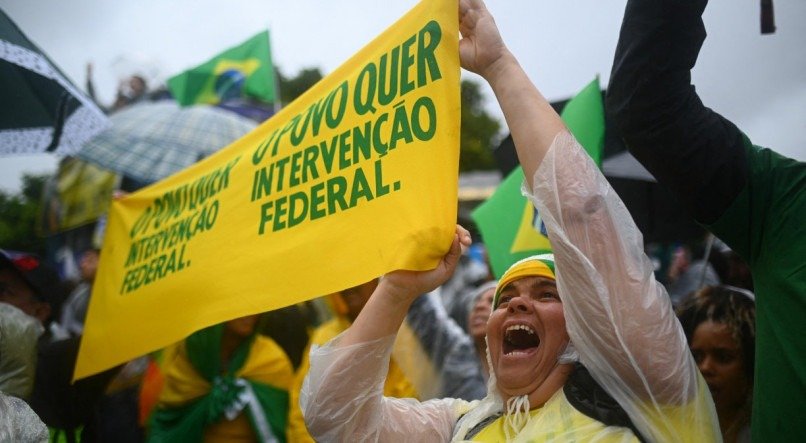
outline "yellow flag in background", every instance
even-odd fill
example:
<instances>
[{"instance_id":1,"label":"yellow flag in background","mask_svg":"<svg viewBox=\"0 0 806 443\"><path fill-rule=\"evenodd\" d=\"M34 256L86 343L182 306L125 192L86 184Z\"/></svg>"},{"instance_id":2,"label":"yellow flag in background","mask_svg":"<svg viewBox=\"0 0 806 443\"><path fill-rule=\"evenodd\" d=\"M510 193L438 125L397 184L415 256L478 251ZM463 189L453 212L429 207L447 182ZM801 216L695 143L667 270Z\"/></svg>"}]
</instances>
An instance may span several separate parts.
<instances>
[{"instance_id":1,"label":"yellow flag in background","mask_svg":"<svg viewBox=\"0 0 806 443\"><path fill-rule=\"evenodd\" d=\"M338 69L253 132L200 163L113 204L74 377L79 379L179 340L201 328L241 316L271 310L356 285L395 269L425 270L433 268L452 242L456 218L460 112L457 7L456 0L424 0Z\"/></svg>"}]
</instances>

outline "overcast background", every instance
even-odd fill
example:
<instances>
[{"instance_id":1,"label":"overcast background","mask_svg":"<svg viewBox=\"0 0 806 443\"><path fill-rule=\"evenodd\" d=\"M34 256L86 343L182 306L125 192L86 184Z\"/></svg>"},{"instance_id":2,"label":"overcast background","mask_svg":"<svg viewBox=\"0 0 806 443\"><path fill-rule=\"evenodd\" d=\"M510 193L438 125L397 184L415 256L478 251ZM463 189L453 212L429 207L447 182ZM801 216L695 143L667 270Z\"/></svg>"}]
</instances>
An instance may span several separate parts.
<instances>
[{"instance_id":1,"label":"overcast background","mask_svg":"<svg viewBox=\"0 0 806 443\"><path fill-rule=\"evenodd\" d=\"M96 91L104 105L112 103L119 79L138 70L156 82L197 64L265 29L270 29L274 62L288 77L307 67L318 67L327 75L414 5L415 0L292 0L136 0L0 0L0 6L20 27L80 88L84 89L86 64L93 62ZM694 82L704 102L736 123L755 143L770 146L787 156L806 160L806 0L775 0L776 34L764 36L759 33L759 0L712 0L704 16L709 34L694 73ZM568 98L598 74L604 87L607 82L626 0L488 0L488 7L493 13L506 41L533 80L549 100ZM0 157L0 190L18 191L22 172L52 173L58 159L44 154L32 156ZM488 109L503 121L490 90L485 88Z\"/></svg>"}]
</instances>

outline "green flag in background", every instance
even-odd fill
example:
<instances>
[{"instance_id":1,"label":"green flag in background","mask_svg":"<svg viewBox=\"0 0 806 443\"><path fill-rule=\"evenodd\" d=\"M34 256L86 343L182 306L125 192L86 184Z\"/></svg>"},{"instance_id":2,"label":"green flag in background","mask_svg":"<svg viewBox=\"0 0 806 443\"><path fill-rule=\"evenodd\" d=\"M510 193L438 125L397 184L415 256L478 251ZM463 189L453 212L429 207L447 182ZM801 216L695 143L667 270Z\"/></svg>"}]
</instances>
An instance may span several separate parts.
<instances>
[{"instance_id":1,"label":"green flag in background","mask_svg":"<svg viewBox=\"0 0 806 443\"><path fill-rule=\"evenodd\" d=\"M248 97L268 103L275 102L275 82L270 49L268 31L263 31L241 44L225 51L204 63L169 79L168 86L171 92L181 106L203 103L208 104L216 104L231 98Z\"/></svg>"},{"instance_id":2,"label":"green flag in background","mask_svg":"<svg viewBox=\"0 0 806 443\"><path fill-rule=\"evenodd\" d=\"M517 166L499 186L496 192L474 210L472 216L480 231L487 250L494 276L499 279L510 265L523 258L536 254L550 251L551 247L538 213L528 200L522 196L520 190L524 177L523 169ZM604 110L598 76L566 104L561 116L568 128L597 164L601 166L601 160L604 143Z\"/></svg>"}]
</instances>

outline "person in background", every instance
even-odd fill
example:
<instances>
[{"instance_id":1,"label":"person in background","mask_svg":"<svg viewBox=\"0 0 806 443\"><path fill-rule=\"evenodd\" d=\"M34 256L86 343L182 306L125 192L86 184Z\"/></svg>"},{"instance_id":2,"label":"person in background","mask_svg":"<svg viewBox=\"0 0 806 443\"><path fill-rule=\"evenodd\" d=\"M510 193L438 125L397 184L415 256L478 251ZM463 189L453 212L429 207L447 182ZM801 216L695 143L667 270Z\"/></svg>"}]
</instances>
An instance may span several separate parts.
<instances>
[{"instance_id":1,"label":"person in background","mask_svg":"<svg viewBox=\"0 0 806 443\"><path fill-rule=\"evenodd\" d=\"M83 332L85 319L86 317L93 284L97 270L100 252L100 249L89 249L82 254L79 264L80 276L81 280L68 297L62 307L59 323L66 332L73 336L80 336Z\"/></svg>"},{"instance_id":2,"label":"person in background","mask_svg":"<svg viewBox=\"0 0 806 443\"><path fill-rule=\"evenodd\" d=\"M702 16L708 0L628 0L608 88L605 108L617 126L630 151L662 185L671 190L692 216L723 241L749 264L758 305L756 373L761 375L754 385L752 431L754 441L802 441L806 410L802 405L806 394L806 320L806 222L806 163L785 157L771 150L757 146L735 125L703 104L691 82L691 73L706 35Z\"/></svg>"},{"instance_id":3,"label":"person in background","mask_svg":"<svg viewBox=\"0 0 806 443\"><path fill-rule=\"evenodd\" d=\"M719 239L714 239L710 251L699 242L689 245L679 246L674 253L672 261L667 272L667 288L673 306L678 306L689 294L707 286L722 284L724 278L727 274L727 259L723 252L728 249ZM708 257L704 256L708 251Z\"/></svg>"},{"instance_id":4,"label":"person in background","mask_svg":"<svg viewBox=\"0 0 806 443\"><path fill-rule=\"evenodd\" d=\"M138 73L136 73L120 81L114 103L109 107L102 106L97 97L94 85L93 76L93 71L94 67L92 63L86 63L86 89L89 96L101 109L110 114L120 110L128 106L135 104L148 98L148 85L144 76Z\"/></svg>"},{"instance_id":5,"label":"person in background","mask_svg":"<svg viewBox=\"0 0 806 443\"><path fill-rule=\"evenodd\" d=\"M487 322L491 314L494 295L498 281L490 281L481 285L474 290L471 297L473 303L468 316L467 325L467 332L473 341L477 359L481 366L485 379L489 378L490 373L489 366L487 359L487 345L486 336Z\"/></svg>"},{"instance_id":6,"label":"person in background","mask_svg":"<svg viewBox=\"0 0 806 443\"><path fill-rule=\"evenodd\" d=\"M387 396L425 400L442 397L448 397L475 400L483 398L486 392L485 381L481 366L475 357L471 340L448 314L435 291L418 298L410 307L391 354L383 391ZM358 316L378 284L378 279L328 296L337 317L315 329L311 337L311 346L321 346L346 330ZM295 378L295 385L292 391L292 421L301 424L294 429L305 430L302 413L299 407L299 393L310 365L308 348ZM313 441L310 435L306 432L296 436L295 441Z\"/></svg>"},{"instance_id":7,"label":"person in background","mask_svg":"<svg viewBox=\"0 0 806 443\"><path fill-rule=\"evenodd\" d=\"M724 442L750 442L750 421L753 391L755 348L755 306L754 295L747 290L730 286L708 286L692 294L679 308L678 315L694 358L711 392L715 404Z\"/></svg>"},{"instance_id":8,"label":"person in background","mask_svg":"<svg viewBox=\"0 0 806 443\"><path fill-rule=\"evenodd\" d=\"M293 430L288 428L289 392L293 377L292 365L283 350L270 338L256 334L258 315L252 315L236 319L198 331L180 343L164 351L163 360L164 385L150 422L148 442L187 442L274 441L279 442L292 441Z\"/></svg>"},{"instance_id":9,"label":"person in background","mask_svg":"<svg viewBox=\"0 0 806 443\"><path fill-rule=\"evenodd\" d=\"M72 371L78 351L79 337L62 337L63 332L52 319L63 297L64 287L56 272L33 255L0 251L0 301L15 306L40 324L42 332L36 343L35 373L32 390L28 399L31 408L50 428L54 436L78 440L84 438L89 441L97 435L94 420L97 403L116 368L71 384Z\"/></svg>"},{"instance_id":10,"label":"person in background","mask_svg":"<svg viewBox=\"0 0 806 443\"><path fill-rule=\"evenodd\" d=\"M21 253L12 253L0 249L0 302L7 303L18 308L31 317L37 320L46 327L50 324L52 315L55 310L52 302L59 296L60 284L58 274L34 255Z\"/></svg>"},{"instance_id":11,"label":"person in background","mask_svg":"<svg viewBox=\"0 0 806 443\"><path fill-rule=\"evenodd\" d=\"M6 303L0 303L0 392L26 400L30 395L33 389L36 368L37 346L37 341L44 331L44 327L35 319L16 307Z\"/></svg>"},{"instance_id":12,"label":"person in background","mask_svg":"<svg viewBox=\"0 0 806 443\"><path fill-rule=\"evenodd\" d=\"M40 262L37 257L26 254L15 254L0 250L0 391L27 400L32 392L35 380L38 346L40 340L48 340L49 334L46 328L50 322L52 309L49 299L53 292L58 290L59 282L57 273Z\"/></svg>"},{"instance_id":13,"label":"person in background","mask_svg":"<svg viewBox=\"0 0 806 443\"><path fill-rule=\"evenodd\" d=\"M455 272L451 279L440 287L438 293L447 312L457 325L464 330L468 330L467 320L473 301L469 300L473 293L473 289L484 283L493 279L487 257L486 251L482 245L472 245L462 256Z\"/></svg>"},{"instance_id":14,"label":"person in background","mask_svg":"<svg viewBox=\"0 0 806 443\"><path fill-rule=\"evenodd\" d=\"M363 284L329 295L328 297L335 315L333 319L321 325L312 332L308 348L303 354L303 360L297 371L291 391L291 408L290 419L295 425L296 435L289 435L291 441L298 442L310 442L314 441L307 432L299 405L299 392L310 365L308 355L311 347L323 345L346 330L359 314L378 284L378 280L374 279ZM393 359L390 359L384 390L385 395L403 398L419 398L414 386Z\"/></svg>"}]
</instances>

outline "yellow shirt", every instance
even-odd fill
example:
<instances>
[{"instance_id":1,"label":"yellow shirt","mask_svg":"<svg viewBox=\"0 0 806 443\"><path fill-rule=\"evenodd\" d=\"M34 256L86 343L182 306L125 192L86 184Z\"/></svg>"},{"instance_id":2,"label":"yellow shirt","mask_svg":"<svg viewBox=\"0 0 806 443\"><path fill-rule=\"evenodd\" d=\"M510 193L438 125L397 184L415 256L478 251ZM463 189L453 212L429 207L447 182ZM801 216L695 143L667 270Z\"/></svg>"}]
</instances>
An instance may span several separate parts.
<instances>
[{"instance_id":1,"label":"yellow shirt","mask_svg":"<svg viewBox=\"0 0 806 443\"><path fill-rule=\"evenodd\" d=\"M565 442L576 441L581 442L594 441L604 443L632 443L640 441L631 430L624 427L608 426L580 412L570 404L565 396L563 389L559 389L542 408L530 410L530 417L526 425L511 441L516 442ZM673 429L668 429L677 441L690 442L708 442L713 441L703 435L701 428L687 423L692 408L704 408L700 403L711 399L705 393L706 385L700 376L698 382L699 394L689 406L665 406L660 413L647 413L648 420L658 426L665 422L673 424ZM476 442L506 442L505 418L502 416L482 429L472 440Z\"/></svg>"},{"instance_id":2,"label":"yellow shirt","mask_svg":"<svg viewBox=\"0 0 806 443\"><path fill-rule=\"evenodd\" d=\"M583 414L574 408L567 400L561 388L542 408L530 410L530 418L523 430L518 434L514 441L524 441L543 442L556 441L560 442L577 441L591 441L595 438L597 442L605 443L628 442L639 442L630 429L619 427L609 427ZM481 431L473 437L473 441L482 442L506 442L504 427L506 418L503 416L488 425Z\"/></svg>"}]
</instances>

